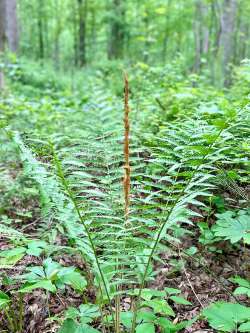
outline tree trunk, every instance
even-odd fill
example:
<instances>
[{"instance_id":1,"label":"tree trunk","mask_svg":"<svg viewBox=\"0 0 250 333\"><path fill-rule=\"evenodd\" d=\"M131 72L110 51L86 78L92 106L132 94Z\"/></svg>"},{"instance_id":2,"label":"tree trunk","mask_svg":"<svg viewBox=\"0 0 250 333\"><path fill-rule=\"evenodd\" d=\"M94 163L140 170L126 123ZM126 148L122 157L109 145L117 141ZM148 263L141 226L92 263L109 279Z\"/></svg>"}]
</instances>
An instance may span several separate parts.
<instances>
[{"instance_id":1,"label":"tree trunk","mask_svg":"<svg viewBox=\"0 0 250 333\"><path fill-rule=\"evenodd\" d=\"M96 43L97 39L96 22L96 10L95 6L92 6L91 11L91 20L90 31L91 49L91 53L94 54L96 53ZM92 60L94 60L94 57L92 57Z\"/></svg>"},{"instance_id":2,"label":"tree trunk","mask_svg":"<svg viewBox=\"0 0 250 333\"><path fill-rule=\"evenodd\" d=\"M239 65L243 59L247 58L247 52L246 54L247 49L247 45L249 42L249 22L245 20L244 13L245 9L244 2L239 2L236 27L234 37L235 35L234 46L234 64L235 64Z\"/></svg>"},{"instance_id":3,"label":"tree trunk","mask_svg":"<svg viewBox=\"0 0 250 333\"><path fill-rule=\"evenodd\" d=\"M111 59L118 59L123 57L123 53L125 36L125 31L124 27L125 23L125 9L124 4L122 0L113 0L113 4L111 20L111 34L109 43L108 58Z\"/></svg>"},{"instance_id":4,"label":"tree trunk","mask_svg":"<svg viewBox=\"0 0 250 333\"><path fill-rule=\"evenodd\" d=\"M5 0L0 0L0 63L2 60L2 56L5 48L6 38L6 4ZM4 75L0 68L0 89L1 91L4 87Z\"/></svg>"},{"instance_id":5,"label":"tree trunk","mask_svg":"<svg viewBox=\"0 0 250 333\"><path fill-rule=\"evenodd\" d=\"M170 39L169 32L170 28L169 26L170 12L171 4L172 0L168 0L167 2L166 9L166 17L163 41L162 55L162 59L165 64L165 62L167 53L168 43L169 37Z\"/></svg>"},{"instance_id":6,"label":"tree trunk","mask_svg":"<svg viewBox=\"0 0 250 333\"><path fill-rule=\"evenodd\" d=\"M43 0L39 0L38 7L38 35L39 53L39 57L40 59L44 59L45 54L44 45L44 34L43 13L44 13L43 6Z\"/></svg>"},{"instance_id":7,"label":"tree trunk","mask_svg":"<svg viewBox=\"0 0 250 333\"><path fill-rule=\"evenodd\" d=\"M78 62L78 57L79 59L78 52L78 22L77 9L75 1L72 6L72 13L73 21L72 19L73 29L73 35L74 57L74 64L77 68Z\"/></svg>"},{"instance_id":8,"label":"tree trunk","mask_svg":"<svg viewBox=\"0 0 250 333\"><path fill-rule=\"evenodd\" d=\"M203 57L207 57L209 49L209 28L207 23L208 13L208 8L207 4L202 1L204 0L200 0L196 1L196 10L195 12L196 16L194 28L195 34L196 53L195 58L195 71L199 73L201 69L202 65L202 59Z\"/></svg>"},{"instance_id":9,"label":"tree trunk","mask_svg":"<svg viewBox=\"0 0 250 333\"><path fill-rule=\"evenodd\" d=\"M210 42L209 49L209 63L211 78L211 83L214 84L215 82L215 63L214 59L216 58L218 51L218 44L220 32L220 23L216 5L215 1L210 2L210 16L209 37Z\"/></svg>"},{"instance_id":10,"label":"tree trunk","mask_svg":"<svg viewBox=\"0 0 250 333\"><path fill-rule=\"evenodd\" d=\"M220 47L222 64L223 78L225 86L230 85L231 79L231 70L230 66L233 60L234 33L236 20L236 15L238 0L224 0L223 7L223 11L221 19L221 29L220 44L219 42Z\"/></svg>"},{"instance_id":11,"label":"tree trunk","mask_svg":"<svg viewBox=\"0 0 250 333\"><path fill-rule=\"evenodd\" d=\"M57 71L60 67L60 46L59 44L60 36L62 28L61 20L61 16L60 11L61 13L61 7L58 1L59 0L55 0L55 13L56 11L55 17L56 23L55 21L55 25L54 44L54 65Z\"/></svg>"},{"instance_id":12,"label":"tree trunk","mask_svg":"<svg viewBox=\"0 0 250 333\"><path fill-rule=\"evenodd\" d=\"M79 64L81 67L85 65L86 63L86 29L87 11L87 0L84 1L84 4L83 1L84 0L78 0L79 12Z\"/></svg>"},{"instance_id":13,"label":"tree trunk","mask_svg":"<svg viewBox=\"0 0 250 333\"><path fill-rule=\"evenodd\" d=\"M17 5L16 0L7 0L6 3L6 35L8 43L8 47L11 52L16 53L18 48L18 33L17 14Z\"/></svg>"},{"instance_id":14,"label":"tree trunk","mask_svg":"<svg viewBox=\"0 0 250 333\"><path fill-rule=\"evenodd\" d=\"M148 63L149 59L150 41L149 40L149 26L150 22L149 17L149 12L146 6L145 11L145 15L143 19L145 35L145 38L143 60L146 63Z\"/></svg>"}]
</instances>

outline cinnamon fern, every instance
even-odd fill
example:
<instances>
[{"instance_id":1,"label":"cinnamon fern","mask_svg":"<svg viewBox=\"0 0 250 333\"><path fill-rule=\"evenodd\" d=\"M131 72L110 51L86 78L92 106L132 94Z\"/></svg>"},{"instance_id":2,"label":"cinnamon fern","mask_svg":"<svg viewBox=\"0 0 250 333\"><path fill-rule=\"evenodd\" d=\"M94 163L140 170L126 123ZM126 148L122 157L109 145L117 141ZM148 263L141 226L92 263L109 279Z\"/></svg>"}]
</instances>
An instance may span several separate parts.
<instances>
[{"instance_id":1,"label":"cinnamon fern","mask_svg":"<svg viewBox=\"0 0 250 333\"><path fill-rule=\"evenodd\" d=\"M183 120L182 124L174 122L162 125L157 135L140 131L140 121L130 123L129 118L134 119L133 110L129 112L128 95L125 95L125 148L122 122L122 106L120 101L113 107L108 98L103 98L101 91L96 93L96 100L86 105L84 110L86 119L92 119L92 123L85 121L82 132L76 135L66 129L64 135L55 135L41 142L24 139L18 133L8 132L18 148L21 159L25 166L27 174L37 183L42 197L45 215L50 217L50 228L55 229L67 238L71 247L79 252L94 277L95 294L103 312L110 315L117 333L120 327L119 302L122 297L131 297L133 317L131 321L131 331L134 332L143 289L149 286L156 273L154 266L155 262L160 261L162 252L167 251L170 243L180 243L177 232L182 228L192 228L193 218L200 215L193 207L204 209L204 197L210 197L212 191L217 184L216 179L219 164L232 163L233 159L229 154L233 136L237 135L237 128L243 128L242 117L243 111L237 114L238 119L231 127L225 122L216 122L205 116ZM35 150L35 146L45 146L48 152L45 163ZM128 94L127 78L124 94ZM104 324L110 325L107 317ZM132 131L129 137L129 125Z\"/></svg>"}]
</instances>

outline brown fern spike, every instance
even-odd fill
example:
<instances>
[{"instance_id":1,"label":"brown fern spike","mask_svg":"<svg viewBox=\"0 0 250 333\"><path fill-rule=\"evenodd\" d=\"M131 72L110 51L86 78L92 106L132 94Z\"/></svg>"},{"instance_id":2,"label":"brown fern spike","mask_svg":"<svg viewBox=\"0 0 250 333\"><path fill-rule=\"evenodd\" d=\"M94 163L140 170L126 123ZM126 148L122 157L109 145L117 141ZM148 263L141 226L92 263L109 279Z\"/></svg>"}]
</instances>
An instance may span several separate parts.
<instances>
[{"instance_id":1,"label":"brown fern spike","mask_svg":"<svg viewBox=\"0 0 250 333\"><path fill-rule=\"evenodd\" d=\"M129 144L130 126L129 117L130 110L129 105L129 83L127 74L125 72L124 79L124 157L125 161L124 170L125 170L124 175L124 179L123 183L124 187L125 207L125 220L127 220L129 215L130 197L130 163L129 159L130 155Z\"/></svg>"}]
</instances>

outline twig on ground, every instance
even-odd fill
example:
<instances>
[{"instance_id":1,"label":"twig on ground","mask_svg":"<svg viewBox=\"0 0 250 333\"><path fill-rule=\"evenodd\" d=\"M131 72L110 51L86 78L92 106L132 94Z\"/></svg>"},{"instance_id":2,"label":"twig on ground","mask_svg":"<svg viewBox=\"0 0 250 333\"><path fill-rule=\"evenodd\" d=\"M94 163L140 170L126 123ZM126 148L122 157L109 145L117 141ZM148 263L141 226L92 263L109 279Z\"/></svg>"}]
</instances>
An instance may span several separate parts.
<instances>
[{"instance_id":1,"label":"twig on ground","mask_svg":"<svg viewBox=\"0 0 250 333\"><path fill-rule=\"evenodd\" d=\"M193 286L188 276L185 266L183 258L179 247L178 246L179 256L182 261L183 265L183 270L187 280L189 284L191 289L197 300L203 309L204 307L204 305L203 305L195 291Z\"/></svg>"}]
</instances>

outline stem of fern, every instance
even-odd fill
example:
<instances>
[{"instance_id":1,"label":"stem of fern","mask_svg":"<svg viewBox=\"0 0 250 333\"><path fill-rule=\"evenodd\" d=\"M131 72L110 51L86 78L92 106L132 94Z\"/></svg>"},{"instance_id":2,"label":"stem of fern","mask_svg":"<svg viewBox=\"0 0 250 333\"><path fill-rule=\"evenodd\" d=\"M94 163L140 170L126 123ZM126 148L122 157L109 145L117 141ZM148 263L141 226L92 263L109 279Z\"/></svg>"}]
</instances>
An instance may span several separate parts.
<instances>
[{"instance_id":1,"label":"stem of fern","mask_svg":"<svg viewBox=\"0 0 250 333\"><path fill-rule=\"evenodd\" d=\"M12 315L10 315L9 310L7 307L4 311L5 314L8 322L8 325L11 330L11 331L15 332L15 326L12 319Z\"/></svg>"},{"instance_id":2,"label":"stem of fern","mask_svg":"<svg viewBox=\"0 0 250 333\"><path fill-rule=\"evenodd\" d=\"M124 168L124 177L123 181L124 197L124 220L126 226L128 219L129 215L130 197L130 163L129 159L130 155L129 144L129 130L130 132L129 114L130 110L129 105L129 86L128 77L126 73L124 75L124 163L125 161ZM115 297L115 319L116 323L115 328L115 332L118 333L120 332L120 303L121 303L119 293ZM118 273L120 267L118 262L116 268ZM119 286L117 286L115 291L119 292Z\"/></svg>"},{"instance_id":3,"label":"stem of fern","mask_svg":"<svg viewBox=\"0 0 250 333\"><path fill-rule=\"evenodd\" d=\"M24 303L24 298L23 294L20 293L19 296L19 301L18 299L19 307L19 319L18 317L19 325L19 331L22 332L23 328L24 306L23 301Z\"/></svg>"},{"instance_id":4,"label":"stem of fern","mask_svg":"<svg viewBox=\"0 0 250 333\"><path fill-rule=\"evenodd\" d=\"M90 233L83 219L79 209L72 192L70 189L66 179L65 180L64 172L63 172L61 164L54 150L54 148L52 144L51 143L51 148L52 150L55 163L57 170L58 175L61 180L62 184L66 191L70 199L73 204L79 218L79 219L83 226L93 252L98 270L108 299L112 318L112 320L115 327L115 321L113 313L112 305L111 300L106 283L96 251L95 246Z\"/></svg>"},{"instance_id":5,"label":"stem of fern","mask_svg":"<svg viewBox=\"0 0 250 333\"><path fill-rule=\"evenodd\" d=\"M155 240L149 256L148 259L142 279L137 299L135 303L133 317L132 322L131 333L135 333L137 314L139 306L139 302L141 297L142 291L145 286L147 276L149 267L155 251L161 236L161 234L165 226L168 222L170 216L172 212L179 200L183 195L184 194L187 187L188 187L191 182L193 178L199 170L200 167L203 163L209 154L210 149L213 146L220 136L224 129L221 129L218 133L214 140L208 147L208 153L204 155L202 159L200 165L199 163L195 169L194 169L190 178L186 185L176 199L169 212L166 218L165 222L162 223L159 230Z\"/></svg>"},{"instance_id":6,"label":"stem of fern","mask_svg":"<svg viewBox=\"0 0 250 333\"><path fill-rule=\"evenodd\" d=\"M129 144L129 135L130 131L129 114L130 110L129 105L129 84L127 75L125 72L124 79L124 156L125 162L124 169L125 171L123 185L124 189L125 209L125 221L126 223L129 215L130 197L130 163L129 159L130 155Z\"/></svg>"}]
</instances>

